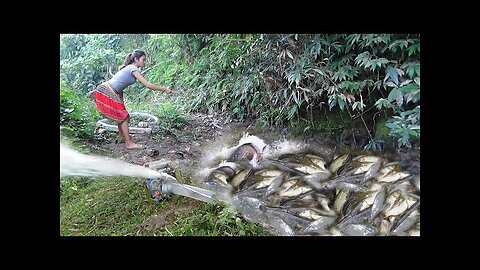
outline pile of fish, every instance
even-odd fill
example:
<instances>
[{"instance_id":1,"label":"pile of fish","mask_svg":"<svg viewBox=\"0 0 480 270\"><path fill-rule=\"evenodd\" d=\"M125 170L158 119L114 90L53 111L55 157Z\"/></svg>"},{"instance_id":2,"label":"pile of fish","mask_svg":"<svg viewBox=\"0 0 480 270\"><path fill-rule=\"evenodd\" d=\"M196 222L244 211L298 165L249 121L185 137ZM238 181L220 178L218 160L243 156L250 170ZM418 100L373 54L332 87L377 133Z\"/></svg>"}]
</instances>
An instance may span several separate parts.
<instances>
[{"instance_id":1,"label":"pile of fish","mask_svg":"<svg viewBox=\"0 0 480 270\"><path fill-rule=\"evenodd\" d=\"M226 194L231 198L231 205L249 220L260 224L274 235L297 236L309 235L356 236L420 236L420 175L413 175L401 168L398 162L391 162L384 157L364 153L354 154L350 153L334 154L330 158L319 154L311 149L299 152L271 151L267 145L258 137L245 134L226 160L210 170L202 183L205 188Z\"/></svg>"}]
</instances>

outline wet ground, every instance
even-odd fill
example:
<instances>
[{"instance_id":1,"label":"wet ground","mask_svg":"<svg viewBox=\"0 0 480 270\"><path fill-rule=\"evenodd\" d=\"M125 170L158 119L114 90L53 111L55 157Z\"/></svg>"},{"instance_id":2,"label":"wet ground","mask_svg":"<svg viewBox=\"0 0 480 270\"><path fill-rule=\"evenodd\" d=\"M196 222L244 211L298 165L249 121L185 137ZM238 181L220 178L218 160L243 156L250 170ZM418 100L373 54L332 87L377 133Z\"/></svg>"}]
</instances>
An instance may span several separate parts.
<instances>
[{"instance_id":1,"label":"wet ground","mask_svg":"<svg viewBox=\"0 0 480 270\"><path fill-rule=\"evenodd\" d=\"M205 153L210 153L226 145L235 146L245 131L261 138L267 143L287 139L291 135L288 129L261 129L250 123L240 123L226 120L210 115L194 115L192 121L184 129L188 136L176 135L158 129L151 134L132 134L132 141L144 145L146 149L126 150L124 143L115 143L117 132L107 131L96 135L94 140L87 143L97 150L99 154L140 165L144 165L157 160L168 160L170 168L178 168L181 172L192 176L205 165ZM201 206L203 202L188 198L184 200L172 201L168 208L160 209L144 224L138 225L149 231L155 231L174 221L176 217ZM357 136L354 132L340 144L332 137L320 135L299 139L310 144L317 144L327 151L336 151L342 148L361 144L367 139L357 130ZM390 159L400 161L407 171L417 174L420 170L420 151L418 147L410 150L389 153ZM198 183L202 179L190 179Z\"/></svg>"}]
</instances>

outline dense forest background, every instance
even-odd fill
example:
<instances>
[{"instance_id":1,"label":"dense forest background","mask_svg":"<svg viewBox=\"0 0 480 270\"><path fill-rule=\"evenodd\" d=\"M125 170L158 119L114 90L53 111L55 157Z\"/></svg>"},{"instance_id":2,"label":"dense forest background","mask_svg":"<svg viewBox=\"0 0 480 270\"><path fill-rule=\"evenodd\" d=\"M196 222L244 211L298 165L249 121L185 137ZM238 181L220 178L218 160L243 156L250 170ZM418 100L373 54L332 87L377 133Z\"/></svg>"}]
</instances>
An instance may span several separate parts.
<instances>
[{"instance_id":1,"label":"dense forest background","mask_svg":"<svg viewBox=\"0 0 480 270\"><path fill-rule=\"evenodd\" d=\"M92 136L95 123L100 117L93 106L87 106L85 94L115 73L127 54L135 49L144 50L147 54L147 63L143 71L144 76L153 83L171 87L174 91L174 98L166 98L157 92L151 91L139 83L130 86L125 93L127 107L152 106L170 127L179 127L187 114L196 112L219 115L240 121L253 120L260 126L290 128L303 135L318 133L335 133L341 137L350 126L364 129L368 135L368 141L362 147L368 150L381 150L386 146L409 148L420 140L420 34L414 34L75 34L60 34L60 123L62 131L69 136L80 138Z\"/></svg>"}]
</instances>

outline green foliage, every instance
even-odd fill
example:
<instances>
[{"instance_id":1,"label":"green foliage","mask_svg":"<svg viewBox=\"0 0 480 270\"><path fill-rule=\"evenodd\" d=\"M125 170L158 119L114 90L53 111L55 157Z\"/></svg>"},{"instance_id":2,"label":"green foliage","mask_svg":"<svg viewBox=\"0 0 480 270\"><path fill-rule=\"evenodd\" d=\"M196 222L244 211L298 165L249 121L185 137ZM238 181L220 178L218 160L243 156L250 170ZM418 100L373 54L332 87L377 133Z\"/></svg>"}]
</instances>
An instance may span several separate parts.
<instances>
[{"instance_id":1,"label":"green foliage","mask_svg":"<svg viewBox=\"0 0 480 270\"><path fill-rule=\"evenodd\" d=\"M175 103L187 112L219 113L242 120L252 118L267 126L296 125L302 121L308 126L317 121L313 117L326 108L333 110L338 108L340 112L352 118L373 108L393 116L412 109L420 103L420 34L390 34L188 34L154 35L82 35L61 37L61 77L84 93L109 75L109 68L120 65L126 52L130 51L132 46L144 48L149 59L144 74L147 79L156 84L173 86L176 91ZM151 99L156 95L138 83L128 88L129 101L136 103Z\"/></svg>"},{"instance_id":2,"label":"green foliage","mask_svg":"<svg viewBox=\"0 0 480 270\"><path fill-rule=\"evenodd\" d=\"M386 126L386 121L388 120L384 117L381 117L377 122L375 126L375 137L378 138L383 139L385 140L389 138L390 129Z\"/></svg>"},{"instance_id":3,"label":"green foliage","mask_svg":"<svg viewBox=\"0 0 480 270\"><path fill-rule=\"evenodd\" d=\"M87 35L80 34L76 35L72 35L68 34L70 35L60 35L60 60L68 59L77 57L80 53L81 48L83 48L87 43Z\"/></svg>"},{"instance_id":4,"label":"green foliage","mask_svg":"<svg viewBox=\"0 0 480 270\"><path fill-rule=\"evenodd\" d=\"M78 176L71 177L70 175L69 177L64 177L60 182L60 197L62 201L62 202L67 203L71 201L73 199L79 194L80 190L86 187L90 184L92 179L88 177Z\"/></svg>"},{"instance_id":5,"label":"green foliage","mask_svg":"<svg viewBox=\"0 0 480 270\"><path fill-rule=\"evenodd\" d=\"M241 214L224 205L216 204L205 204L203 207L180 217L174 222L175 225L167 226L167 230L161 233L161 235L168 236L262 236L269 235L258 225L245 220Z\"/></svg>"},{"instance_id":6,"label":"green foliage","mask_svg":"<svg viewBox=\"0 0 480 270\"><path fill-rule=\"evenodd\" d=\"M195 130L185 130L191 120L189 116L183 112L179 105L165 101L157 102L153 101L152 103L129 103L127 106L129 111L142 112L148 113L153 115L157 117L159 121L158 129L154 130L154 136L162 138L164 134L171 134L175 135L178 139L182 140L184 136L194 137ZM132 117L131 122L132 123L137 120Z\"/></svg>"},{"instance_id":7,"label":"green foliage","mask_svg":"<svg viewBox=\"0 0 480 270\"><path fill-rule=\"evenodd\" d=\"M94 103L88 98L79 95L70 88L66 86L64 82L61 82L60 87L60 126L65 136L71 136L77 138L85 138L92 135L98 119L99 119L100 115L96 109Z\"/></svg>"},{"instance_id":8,"label":"green foliage","mask_svg":"<svg viewBox=\"0 0 480 270\"><path fill-rule=\"evenodd\" d=\"M378 151L382 151L383 148L383 144L386 142L382 139L378 138L375 138L371 140L364 146L365 151L366 150Z\"/></svg>"},{"instance_id":9,"label":"green foliage","mask_svg":"<svg viewBox=\"0 0 480 270\"><path fill-rule=\"evenodd\" d=\"M126 55L134 49L139 48L148 41L149 35L141 34L112 34L66 35L61 34L60 37L60 74L61 78L68 85L84 94L94 89L99 83L110 78L118 70L118 66L122 64Z\"/></svg>"},{"instance_id":10,"label":"green foliage","mask_svg":"<svg viewBox=\"0 0 480 270\"><path fill-rule=\"evenodd\" d=\"M387 121L386 125L390 130L390 135L398 138L398 147L406 146L407 147L411 147L411 139L420 139L420 106L418 106L411 110L405 111L400 113L400 116L395 116Z\"/></svg>"},{"instance_id":11,"label":"green foliage","mask_svg":"<svg viewBox=\"0 0 480 270\"><path fill-rule=\"evenodd\" d=\"M160 128L173 134L178 136L188 124L191 119L181 112L174 104L168 103L161 103L156 110L154 110L155 115L159 118L160 124Z\"/></svg>"},{"instance_id":12,"label":"green foliage","mask_svg":"<svg viewBox=\"0 0 480 270\"><path fill-rule=\"evenodd\" d=\"M173 235L214 236L267 235L260 226L245 220L239 213L224 205L203 204L180 216L165 227L161 227L153 231L146 231L145 226L151 218L155 216L158 211L164 211L190 199L182 196L171 196L159 203L148 203L147 191L142 179L127 177L102 177L93 178L85 177L64 177L60 183L61 190L60 195L60 235L65 236L104 236L149 235Z\"/></svg>"},{"instance_id":13,"label":"green foliage","mask_svg":"<svg viewBox=\"0 0 480 270\"><path fill-rule=\"evenodd\" d=\"M408 34L376 34L344 35L326 34L308 35L277 34L273 35L252 35L247 40L241 35L209 35L208 40L200 50L185 56L191 65L184 68L190 72L183 74L189 88L196 91L189 92L190 100L187 107L191 110L208 112L215 111L229 113L240 120L259 117L261 122L267 125L291 124L296 121L315 122L312 118L314 110L321 110L327 103L331 111L335 107L351 115L353 111L361 112L374 106L379 110L392 110L396 113L406 109L405 104L414 105L419 103L419 86L413 90L412 79L419 81L419 36ZM396 97L399 92L406 101L402 103L399 99L386 98L391 91ZM204 38L199 36L178 37L183 41ZM184 43L183 52L188 53Z\"/></svg>"},{"instance_id":14,"label":"green foliage","mask_svg":"<svg viewBox=\"0 0 480 270\"><path fill-rule=\"evenodd\" d=\"M60 234L63 236L77 235L82 236L115 236L136 235L139 230L138 226L157 209L157 205L150 205L145 203L146 196L144 183L135 178L127 177L98 177L88 182L83 180L72 178L64 180L63 189L60 195Z\"/></svg>"}]
</instances>

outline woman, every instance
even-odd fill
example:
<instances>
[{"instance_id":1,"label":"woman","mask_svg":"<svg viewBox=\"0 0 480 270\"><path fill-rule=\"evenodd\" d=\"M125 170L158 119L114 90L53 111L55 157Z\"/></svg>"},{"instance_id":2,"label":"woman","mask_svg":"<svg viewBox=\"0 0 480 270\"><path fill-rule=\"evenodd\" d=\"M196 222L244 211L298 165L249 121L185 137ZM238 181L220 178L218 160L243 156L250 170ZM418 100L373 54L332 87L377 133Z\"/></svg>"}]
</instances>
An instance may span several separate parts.
<instances>
[{"instance_id":1,"label":"woman","mask_svg":"<svg viewBox=\"0 0 480 270\"><path fill-rule=\"evenodd\" d=\"M146 87L152 90L162 91L168 94L172 92L169 88L161 87L151 83L144 78L140 72L140 69L145 65L146 57L145 51L135 50L133 52L128 54L125 59L123 65L119 67L119 71L109 80L99 85L95 90L95 100L98 111L107 117L118 122L119 135L117 140L124 141L126 149L144 149L143 145L133 143L129 135L129 129L128 125L129 121L129 114L124 104L123 92L126 87L132 84L137 80L141 82Z\"/></svg>"}]
</instances>

